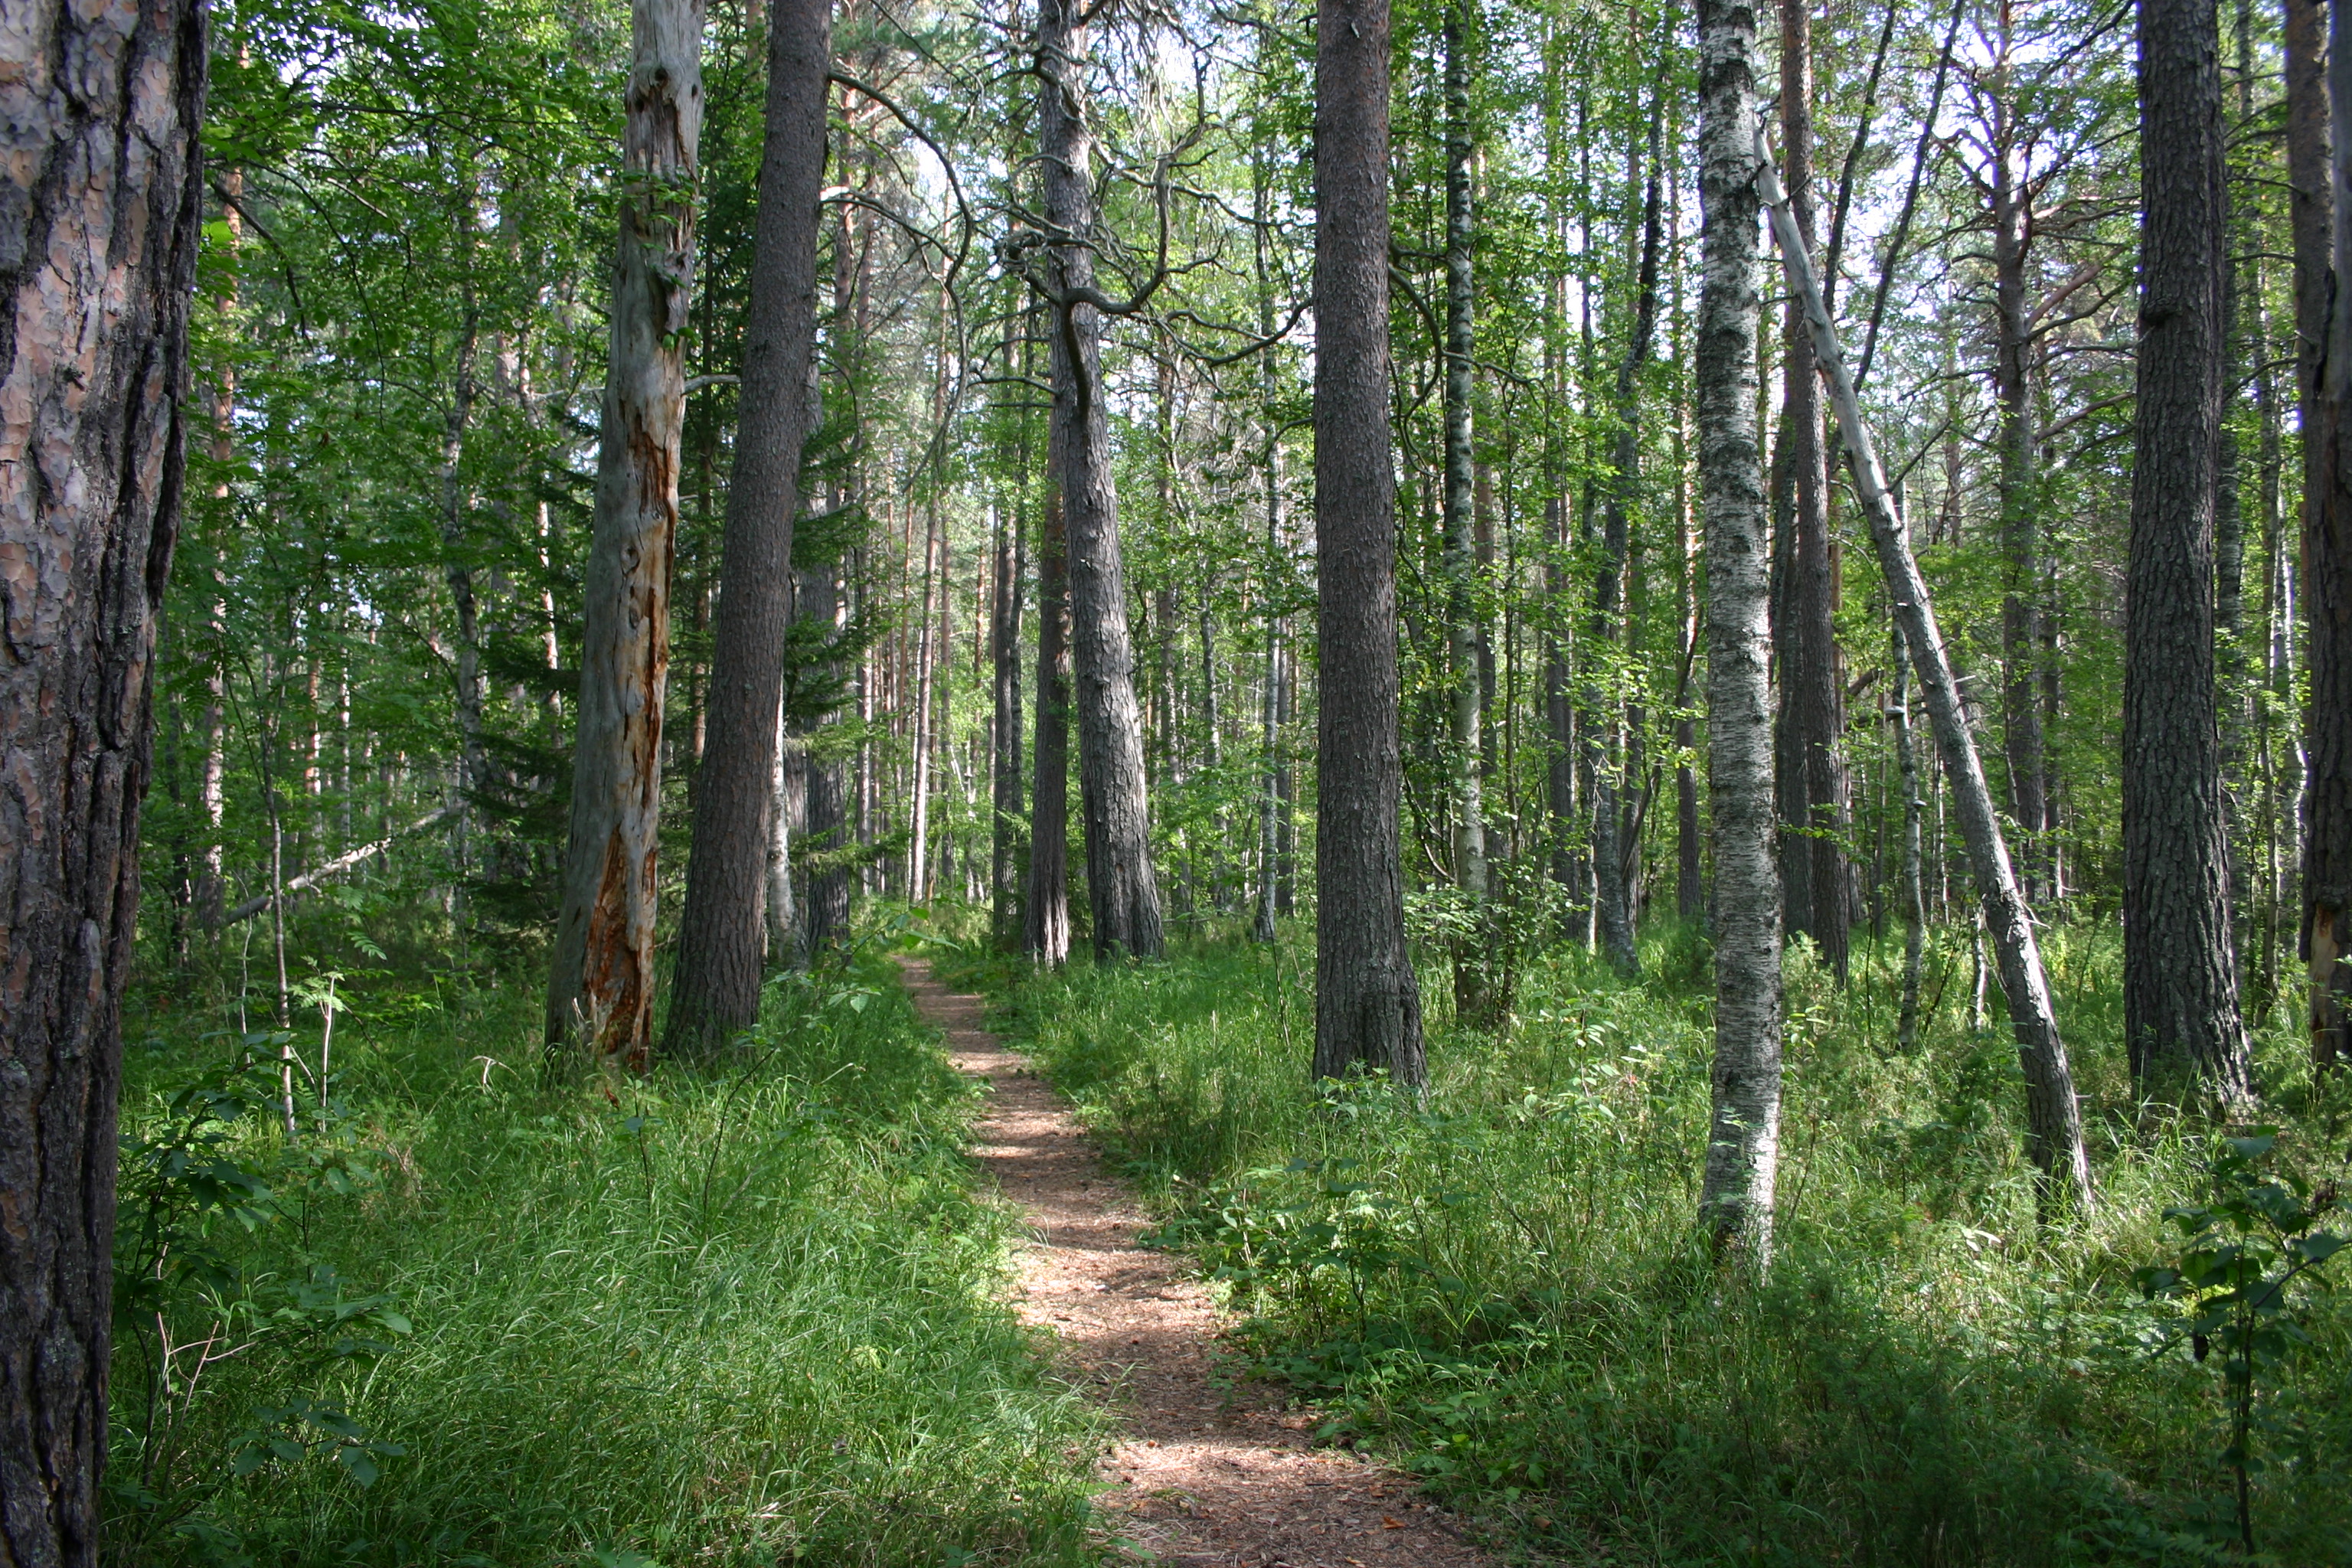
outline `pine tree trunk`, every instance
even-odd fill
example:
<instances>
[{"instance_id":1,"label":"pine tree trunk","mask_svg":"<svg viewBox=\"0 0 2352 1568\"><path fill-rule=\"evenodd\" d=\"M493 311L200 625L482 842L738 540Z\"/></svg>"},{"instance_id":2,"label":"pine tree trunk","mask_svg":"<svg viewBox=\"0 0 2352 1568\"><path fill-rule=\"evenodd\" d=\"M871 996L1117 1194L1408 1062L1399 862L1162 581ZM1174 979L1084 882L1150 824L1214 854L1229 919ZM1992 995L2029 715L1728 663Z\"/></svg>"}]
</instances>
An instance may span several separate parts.
<instances>
[{"instance_id":1,"label":"pine tree trunk","mask_svg":"<svg viewBox=\"0 0 2352 1568\"><path fill-rule=\"evenodd\" d=\"M1067 583L1060 490L1059 429L1049 435L1046 483L1039 540L1039 622L1029 847L1024 897L1024 952L1035 964L1056 968L1067 960L1070 942L1067 886L1067 795L1070 675L1067 644Z\"/></svg>"},{"instance_id":2,"label":"pine tree trunk","mask_svg":"<svg viewBox=\"0 0 2352 1568\"><path fill-rule=\"evenodd\" d=\"M2305 768L2302 950L2307 967L2309 1031L2315 1070L2332 1069L2352 1048L2352 15L2340 4L2333 9L2327 74L2331 139L2327 187L2331 209L2332 304L2322 339L2326 350L2317 375L2317 449L2305 519L2303 556L2309 698L2305 719Z\"/></svg>"},{"instance_id":3,"label":"pine tree trunk","mask_svg":"<svg viewBox=\"0 0 2352 1568\"><path fill-rule=\"evenodd\" d=\"M823 753L812 742L835 721L836 714L827 710L804 719L805 733L794 738L804 757L801 831L803 861L809 865L799 879L805 891L799 912L802 934L801 955L803 963L817 963L847 940L849 911L849 872L841 858L847 846L847 779L845 760ZM831 639L842 635L844 601L839 563L829 561L799 572L795 611L817 638ZM805 678L828 693L840 691L843 673L830 663L818 663Z\"/></svg>"},{"instance_id":4,"label":"pine tree trunk","mask_svg":"<svg viewBox=\"0 0 2352 1568\"><path fill-rule=\"evenodd\" d=\"M1701 0L1698 15L1700 114L1698 157L1703 215L1701 294L1696 349L1696 395L1706 572L1708 778L1713 812L1716 879L1716 1013L1711 1118L1699 1213L1719 1247L1736 1245L1761 1264L1769 1261L1781 1096L1780 889L1775 854L1775 795L1769 682L1769 548L1757 428L1758 218L1754 11L1729 0Z\"/></svg>"},{"instance_id":5,"label":"pine tree trunk","mask_svg":"<svg viewBox=\"0 0 2352 1568\"><path fill-rule=\"evenodd\" d=\"M545 1020L550 1047L581 1048L600 1068L641 1071L649 1064L663 720L667 668L669 579L677 519L684 399L683 353L688 331L694 257L693 186L703 108L699 67L703 9L699 0L635 0L623 157L624 174L593 529L583 616L583 672L577 716L569 845Z\"/></svg>"},{"instance_id":6,"label":"pine tree trunk","mask_svg":"<svg viewBox=\"0 0 2352 1568\"><path fill-rule=\"evenodd\" d=\"M2199 0L2142 0L2137 9L2141 91L2143 243L2132 511L2127 563L2123 768L2126 1043L2136 1085L2143 1094L2173 1100L2195 1085L2228 1102L2251 1093L2235 977L2216 703L2212 548L2222 367L2221 254L2225 219L2217 12Z\"/></svg>"},{"instance_id":7,"label":"pine tree trunk","mask_svg":"<svg viewBox=\"0 0 2352 1568\"><path fill-rule=\"evenodd\" d=\"M1452 837L1456 886L1472 900L1483 900L1488 892L1483 795L1482 696L1478 664L1479 613L1475 558L1473 410L1475 345L1474 225L1465 26L1463 0L1447 0L1444 16L1445 146L1446 297L1444 390L1444 488L1443 493L1451 696L1449 737L1454 814ZM1457 958L1457 992L1463 984Z\"/></svg>"},{"instance_id":8,"label":"pine tree trunk","mask_svg":"<svg viewBox=\"0 0 2352 1568\"><path fill-rule=\"evenodd\" d=\"M1388 0L1318 0L1314 154L1317 213L1314 300L1318 334L1314 405L1319 652L1317 1011L1315 1076L1338 1078L1370 1069L1417 1090L1425 1081L1421 1000L1403 925L1393 476L1391 442L1389 338L1389 129L1391 20Z\"/></svg>"},{"instance_id":9,"label":"pine tree trunk","mask_svg":"<svg viewBox=\"0 0 2352 1568\"><path fill-rule=\"evenodd\" d=\"M1782 847L1786 934L1811 937L1823 961L1843 979L1849 961L1846 876L1840 837L1845 826L1843 765L1837 751L1844 725L1835 626L1835 568L1828 521L1829 489L1818 374L1804 319L1792 301L1784 321L1782 453L1787 473L1790 524L1781 614L1773 626L1782 647L1781 774L1786 780ZM1814 244L1810 11L1803 0L1781 0L1780 113L1795 218L1809 247Z\"/></svg>"},{"instance_id":10,"label":"pine tree trunk","mask_svg":"<svg viewBox=\"0 0 2352 1568\"><path fill-rule=\"evenodd\" d=\"M188 394L187 331L203 205L197 130L206 86L205 9L198 5L78 7L30 2L11 6L0 62L10 149L0 260L11 299L0 336L9 418L0 431L0 544L9 655L0 675L0 747L10 760L0 839L5 846L7 982L0 993L0 1563L89 1568L96 1563L108 1405L121 998L135 957L141 808L149 778L154 626L179 522Z\"/></svg>"},{"instance_id":11,"label":"pine tree trunk","mask_svg":"<svg viewBox=\"0 0 2352 1568\"><path fill-rule=\"evenodd\" d=\"M673 1055L704 1057L757 1022L765 956L761 936L763 847L769 842L783 656L792 614L792 553L803 441L813 418L810 370L815 327L818 202L827 155L831 0L775 0L770 8L765 129L734 458L728 495L702 763L696 776L692 835L665 1044Z\"/></svg>"},{"instance_id":12,"label":"pine tree trunk","mask_svg":"<svg viewBox=\"0 0 2352 1568\"><path fill-rule=\"evenodd\" d=\"M1092 132L1083 118L1078 74L1077 0L1041 0L1039 16L1040 143L1046 218L1065 242L1051 247L1056 302L1053 351L1054 420L1060 428L1061 482L1091 937L1097 954L1158 957L1164 947L1160 900L1151 857L1141 713L1137 700L1100 352L1103 314L1073 292L1093 289L1092 252L1080 242L1096 229Z\"/></svg>"}]
</instances>

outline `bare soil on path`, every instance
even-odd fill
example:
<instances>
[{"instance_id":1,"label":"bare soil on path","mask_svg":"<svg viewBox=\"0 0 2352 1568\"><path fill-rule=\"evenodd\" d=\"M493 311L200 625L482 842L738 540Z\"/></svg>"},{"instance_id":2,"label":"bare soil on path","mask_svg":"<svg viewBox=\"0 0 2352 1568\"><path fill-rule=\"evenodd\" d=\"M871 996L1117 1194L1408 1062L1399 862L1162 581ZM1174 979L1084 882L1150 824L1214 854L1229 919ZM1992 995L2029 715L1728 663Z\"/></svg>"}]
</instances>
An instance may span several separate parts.
<instances>
[{"instance_id":1,"label":"bare soil on path","mask_svg":"<svg viewBox=\"0 0 2352 1568\"><path fill-rule=\"evenodd\" d=\"M1099 1463L1108 1489L1098 1500L1124 1552L1145 1561L1221 1568L1488 1568L1496 1560L1468 1542L1454 1516L1417 1498L1412 1479L1347 1453L1310 1446L1314 1418L1268 1390L1219 1376L1216 1312L1205 1291L1175 1258L1138 1245L1149 1220L1129 1190L1108 1175L1061 1099L1027 1061L982 1027L982 998L950 991L920 959L901 959L908 986L922 1016L944 1031L954 1065L989 1086L988 1108L976 1124L975 1158L1033 1226L1037 1240L1021 1256L1016 1305L1024 1321L1055 1334L1077 1376L1097 1388L1120 1419L1124 1437Z\"/></svg>"}]
</instances>

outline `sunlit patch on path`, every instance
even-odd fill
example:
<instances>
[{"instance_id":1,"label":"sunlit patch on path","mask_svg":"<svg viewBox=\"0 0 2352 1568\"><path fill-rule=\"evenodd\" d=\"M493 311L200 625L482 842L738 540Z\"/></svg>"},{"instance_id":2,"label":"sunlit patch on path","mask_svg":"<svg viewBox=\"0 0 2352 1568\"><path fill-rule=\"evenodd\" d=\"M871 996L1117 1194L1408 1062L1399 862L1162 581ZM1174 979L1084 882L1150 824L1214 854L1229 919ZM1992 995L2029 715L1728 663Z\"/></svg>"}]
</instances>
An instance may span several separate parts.
<instances>
[{"instance_id":1,"label":"sunlit patch on path","mask_svg":"<svg viewBox=\"0 0 2352 1568\"><path fill-rule=\"evenodd\" d=\"M1309 1447L1310 1418L1246 1384L1230 1394L1213 1379L1215 1315L1205 1293L1173 1258L1138 1246L1146 1217L1123 1186L1109 1178L1055 1092L995 1037L981 1028L982 998L949 991L921 959L902 959L909 991L925 1017L944 1030L954 1065L990 1086L973 1151L1007 1198L1025 1210L1038 1239L1023 1256L1017 1305L1025 1321L1050 1329L1066 1347L1076 1373L1098 1388L1120 1415L1125 1439L1102 1460L1103 1510L1131 1557L1211 1568L1468 1568L1493 1561L1466 1542L1452 1516L1419 1500L1410 1479L1348 1454Z\"/></svg>"}]
</instances>

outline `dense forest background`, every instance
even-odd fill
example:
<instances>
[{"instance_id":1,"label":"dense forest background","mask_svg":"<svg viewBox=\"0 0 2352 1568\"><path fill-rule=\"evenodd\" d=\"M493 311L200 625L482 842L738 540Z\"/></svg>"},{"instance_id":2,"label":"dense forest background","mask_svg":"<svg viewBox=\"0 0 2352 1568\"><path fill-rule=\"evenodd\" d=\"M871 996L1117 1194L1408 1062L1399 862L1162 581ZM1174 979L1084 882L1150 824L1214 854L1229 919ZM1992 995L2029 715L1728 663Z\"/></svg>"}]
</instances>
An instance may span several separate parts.
<instances>
[{"instance_id":1,"label":"dense forest background","mask_svg":"<svg viewBox=\"0 0 2352 1568\"><path fill-rule=\"evenodd\" d=\"M758 1020L721 1050L644 1025L585 1094L541 1043L564 1034L560 972L611 340L616 207L669 201L694 216L650 889L667 987L706 775L758 265L770 17L757 0L701 17L699 168L667 184L623 171L632 16L607 0L215 9L184 515L155 668L137 973L129 1014L113 1512L121 1562L1083 1562L1097 1417L1043 1370L992 1302L1007 1222L974 1201L957 1153L969 1111L879 955L927 942L998 995L1242 1320L1252 1362L1486 1521L1504 1549L1582 1563L2352 1562L2352 1321L2322 1290L2341 1168L2340 1018L2307 985L2305 512L2315 371L2296 116L2325 127L2315 6L2221 9L2217 68L2223 154L2210 531L2182 626L2210 625L2211 696L2178 689L2216 747L2221 861L2200 942L2210 1041L2127 1037L2133 787L2171 788L2129 747L2136 459L2150 447L2141 298L2149 173L2132 8L2074 0L1797 1L1754 13L1762 120L1957 677L2080 1096L2078 1184L2042 1115L1971 847L1874 552L1870 512L1768 240L1747 328L1761 437L1780 1012L1771 1021L1780 1195L1766 1271L1713 1272L1693 1218L1722 1083L1708 1080L1727 912L1710 786L1700 49L1693 16L1644 0L1395 0L1388 321L1404 910L1430 1047L1425 1089L1309 1091L1323 698L1355 674L1318 650L1314 16L1297 6L840 2L833 20ZM1074 145L1099 302L1108 576L1051 434L1063 395ZM1131 823L1094 801L1089 638L1122 625L1140 768Z\"/></svg>"}]
</instances>

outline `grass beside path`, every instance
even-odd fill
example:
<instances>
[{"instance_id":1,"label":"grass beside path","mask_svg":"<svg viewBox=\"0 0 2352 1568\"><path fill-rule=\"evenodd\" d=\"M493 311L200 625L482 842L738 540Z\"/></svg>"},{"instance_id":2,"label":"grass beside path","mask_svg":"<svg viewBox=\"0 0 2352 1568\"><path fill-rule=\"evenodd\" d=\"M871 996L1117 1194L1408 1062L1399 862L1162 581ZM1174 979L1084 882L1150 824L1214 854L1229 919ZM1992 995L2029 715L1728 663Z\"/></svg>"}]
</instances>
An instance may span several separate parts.
<instances>
[{"instance_id":1,"label":"grass beside path","mask_svg":"<svg viewBox=\"0 0 2352 1568\"><path fill-rule=\"evenodd\" d=\"M1331 1439L1375 1445L1456 1501L1507 1522L1541 1560L1641 1564L2180 1564L2250 1561L2235 1552L2221 1354L2192 1360L2177 1307L2144 1300L2134 1273L2180 1246L2162 1211L2205 1197L2213 1133L2199 1127L2143 1135L2123 1098L2113 949L2061 928L2049 940L2088 1107L2103 1205L2095 1216L2038 1233L2019 1139L2023 1094L2005 1028L1969 1020L1965 953L1939 953L1930 986L1943 999L1914 1055L1894 1047L1891 976L1866 955L1846 992L1799 960L1789 980L1789 1071L1778 1266L1763 1286L1717 1272L1695 1243L1693 1218L1708 1093L1704 949L1683 936L1649 944L1646 984L1625 984L1574 950L1534 959L1521 977L1516 1024L1497 1037L1435 1029L1426 1106L1374 1089L1316 1095L1305 1079L1312 1039L1311 949L1200 942L1165 963L1021 978L1005 963L971 960L963 975L995 984L999 1025L1034 1054L1164 1209L1168 1242L1192 1249L1239 1311L1259 1363L1327 1405ZM2259 1561L2304 1568L2352 1562L2352 1313L2320 1292L2294 1298L2304 1342L2261 1372L2253 1482ZM2276 1160L2321 1180L2341 1167L2336 1122L2296 1107L2290 1027L2265 1041L2282 1131Z\"/></svg>"},{"instance_id":2,"label":"grass beside path","mask_svg":"<svg viewBox=\"0 0 2352 1568\"><path fill-rule=\"evenodd\" d=\"M534 1077L536 994L523 983L448 1009L415 997L362 994L333 1034L331 1102L323 1113L305 1076L290 1140L275 1104L275 1047L152 1016L134 1026L125 1110L125 1312L115 1361L110 1559L121 1563L385 1564L1055 1564L1082 1563L1097 1416L1055 1379L1001 1299L1008 1218L976 1197L963 1147L975 1097L913 1014L887 963L869 956L850 976L782 986L761 1034L719 1071L666 1070L609 1100L596 1088L544 1091ZM314 1069L322 1038L315 1017L289 1041Z\"/></svg>"}]
</instances>

